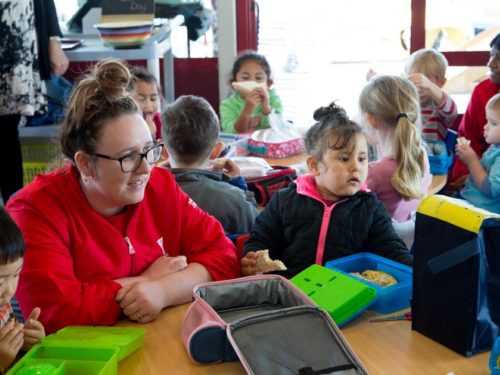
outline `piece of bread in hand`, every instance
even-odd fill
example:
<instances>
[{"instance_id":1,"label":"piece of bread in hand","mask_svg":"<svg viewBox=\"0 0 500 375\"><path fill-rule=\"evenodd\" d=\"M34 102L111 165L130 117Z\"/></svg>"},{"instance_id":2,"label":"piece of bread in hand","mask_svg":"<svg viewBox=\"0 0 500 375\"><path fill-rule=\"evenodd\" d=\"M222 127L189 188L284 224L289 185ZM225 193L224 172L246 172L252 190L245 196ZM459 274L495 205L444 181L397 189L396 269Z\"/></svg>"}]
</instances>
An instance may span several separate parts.
<instances>
[{"instance_id":1,"label":"piece of bread in hand","mask_svg":"<svg viewBox=\"0 0 500 375\"><path fill-rule=\"evenodd\" d=\"M287 269L283 262L279 260L272 260L269 256L269 252L266 248L266 250L260 250L256 252L256 257L257 255L256 262L257 274L267 273L274 271L282 271Z\"/></svg>"},{"instance_id":2,"label":"piece of bread in hand","mask_svg":"<svg viewBox=\"0 0 500 375\"><path fill-rule=\"evenodd\" d=\"M460 146L461 145L469 146L470 144L470 140L466 139L468 138L463 137L459 137L457 138L457 142Z\"/></svg>"},{"instance_id":3,"label":"piece of bread in hand","mask_svg":"<svg viewBox=\"0 0 500 375\"><path fill-rule=\"evenodd\" d=\"M220 159L215 159L212 163L212 170L216 172L223 172L225 166L227 161L227 159L223 158L218 158Z\"/></svg>"},{"instance_id":4,"label":"piece of bread in hand","mask_svg":"<svg viewBox=\"0 0 500 375\"><path fill-rule=\"evenodd\" d=\"M268 87L267 86L266 82L262 82L260 83L253 81L234 81L236 82L232 82L232 87L239 92L249 92L258 87L264 88Z\"/></svg>"}]
</instances>

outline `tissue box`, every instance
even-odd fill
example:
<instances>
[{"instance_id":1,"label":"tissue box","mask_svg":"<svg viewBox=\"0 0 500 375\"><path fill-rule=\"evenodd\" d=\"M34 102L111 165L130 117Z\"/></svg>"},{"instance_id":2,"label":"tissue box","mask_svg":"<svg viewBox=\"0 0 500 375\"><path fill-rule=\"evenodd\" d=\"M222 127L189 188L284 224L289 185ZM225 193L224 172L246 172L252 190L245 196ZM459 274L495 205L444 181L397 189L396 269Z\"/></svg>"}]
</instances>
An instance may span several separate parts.
<instances>
[{"instance_id":1,"label":"tissue box","mask_svg":"<svg viewBox=\"0 0 500 375\"><path fill-rule=\"evenodd\" d=\"M251 136L248 140L248 151L252 154L260 156L267 158L276 159L285 158L305 151L303 139L299 138L277 143L266 142L254 139Z\"/></svg>"},{"instance_id":2,"label":"tissue box","mask_svg":"<svg viewBox=\"0 0 500 375\"><path fill-rule=\"evenodd\" d=\"M372 287L376 290L377 296L376 301L368 308L382 314L391 313L409 307L412 294L412 285L413 271L411 267L399 263L383 257L370 253L359 253L357 254L334 260L326 263L326 267L343 273ZM352 272L362 272L368 269L382 271L394 276L399 283L387 287L383 287L349 274Z\"/></svg>"}]
</instances>

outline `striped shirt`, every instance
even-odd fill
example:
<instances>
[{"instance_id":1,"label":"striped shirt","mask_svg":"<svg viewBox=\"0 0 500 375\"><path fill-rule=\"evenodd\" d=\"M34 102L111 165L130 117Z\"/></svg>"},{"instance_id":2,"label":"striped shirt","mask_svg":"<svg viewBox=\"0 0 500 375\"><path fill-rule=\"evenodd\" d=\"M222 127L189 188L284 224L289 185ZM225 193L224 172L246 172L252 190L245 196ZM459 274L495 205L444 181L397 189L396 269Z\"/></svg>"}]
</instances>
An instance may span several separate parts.
<instances>
[{"instance_id":1,"label":"striped shirt","mask_svg":"<svg viewBox=\"0 0 500 375\"><path fill-rule=\"evenodd\" d=\"M422 130L422 136L425 142L429 142L444 141L446 136L447 129L452 126L457 116L457 110L456 105L452 98L445 93L444 94L445 98L442 104L438 106L433 102L426 106L422 105L421 110L421 115L423 127Z\"/></svg>"}]
</instances>

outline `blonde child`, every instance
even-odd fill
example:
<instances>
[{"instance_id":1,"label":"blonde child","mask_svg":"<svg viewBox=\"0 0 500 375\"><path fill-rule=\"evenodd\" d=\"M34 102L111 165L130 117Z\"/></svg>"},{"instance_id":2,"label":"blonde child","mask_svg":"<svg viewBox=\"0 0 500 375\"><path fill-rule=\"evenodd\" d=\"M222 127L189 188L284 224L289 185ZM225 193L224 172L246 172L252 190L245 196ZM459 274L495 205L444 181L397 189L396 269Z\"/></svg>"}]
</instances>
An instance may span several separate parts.
<instances>
[{"instance_id":1,"label":"blonde child","mask_svg":"<svg viewBox=\"0 0 500 375\"><path fill-rule=\"evenodd\" d=\"M484 127L484 136L486 143L490 145L483 155L480 159L468 142L458 142L456 149L456 154L467 167L470 174L465 183L464 187L460 192L461 198L465 199L472 203L473 205L496 213L500 213L500 94L496 94L487 102L486 109L486 117L487 121Z\"/></svg>"},{"instance_id":2,"label":"blonde child","mask_svg":"<svg viewBox=\"0 0 500 375\"><path fill-rule=\"evenodd\" d=\"M264 56L252 51L247 51L236 58L232 69L230 83L251 81L262 85L249 90L245 88L237 88L235 93L231 94L228 98L222 101L220 105L220 114L223 131L227 133L249 133L257 129L264 128L269 128L269 123L268 116L273 111L277 114L282 114L282 106L281 101L274 89L270 89L273 83L271 76L271 69L267 60Z\"/></svg>"},{"instance_id":3,"label":"blonde child","mask_svg":"<svg viewBox=\"0 0 500 375\"><path fill-rule=\"evenodd\" d=\"M314 119L318 122L307 131L305 141L308 156L306 161L310 173L299 176L295 182L274 194L270 202L258 217L244 248L244 256L241 261L243 274L248 275L257 273L255 251L268 248L270 257L282 260L288 269L283 274L289 278L300 272L312 264L324 265L327 261L360 252L372 252L411 266L413 259L402 240L395 233L386 210L374 194L364 189L368 168L368 153L367 142L360 126L349 119L342 108L333 103L326 107L322 107L315 111Z\"/></svg>"},{"instance_id":4,"label":"blonde child","mask_svg":"<svg viewBox=\"0 0 500 375\"><path fill-rule=\"evenodd\" d=\"M20 230L3 207L0 207L0 373L2 373L10 367L16 358L18 353L21 349L28 350L35 344L45 337L44 326L37 320L40 314L40 309L36 308L31 312L27 320L24 324L17 322L13 317L13 312L11 304L11 300L17 288L18 281L23 262L24 250L24 241Z\"/></svg>"},{"instance_id":5,"label":"blonde child","mask_svg":"<svg viewBox=\"0 0 500 375\"><path fill-rule=\"evenodd\" d=\"M134 93L134 97L138 103L148 126L154 139L156 140L161 138L161 133L162 125L160 109L161 100L160 89L157 79L152 74L142 67L135 66L129 69L133 77L132 84L132 89Z\"/></svg>"},{"instance_id":6,"label":"blonde child","mask_svg":"<svg viewBox=\"0 0 500 375\"><path fill-rule=\"evenodd\" d=\"M446 57L441 53L435 49L425 48L417 51L411 54L405 65L405 72L409 80L416 86L420 100L422 124L422 137L425 142L445 141L447 131L454 123L457 117L457 108L455 103L452 98L445 93L442 88L446 82L445 76L448 65Z\"/></svg>"},{"instance_id":7,"label":"blonde child","mask_svg":"<svg viewBox=\"0 0 500 375\"><path fill-rule=\"evenodd\" d=\"M379 75L368 82L361 92L359 101L360 109L367 123L368 129L377 147L378 160L369 164L367 187L374 192L382 202L390 216L398 222L402 222L410 219L412 211L416 210L421 200L426 194L431 178L426 152L423 147L418 126L420 113L419 98L414 85L407 79L395 76Z\"/></svg>"}]
</instances>

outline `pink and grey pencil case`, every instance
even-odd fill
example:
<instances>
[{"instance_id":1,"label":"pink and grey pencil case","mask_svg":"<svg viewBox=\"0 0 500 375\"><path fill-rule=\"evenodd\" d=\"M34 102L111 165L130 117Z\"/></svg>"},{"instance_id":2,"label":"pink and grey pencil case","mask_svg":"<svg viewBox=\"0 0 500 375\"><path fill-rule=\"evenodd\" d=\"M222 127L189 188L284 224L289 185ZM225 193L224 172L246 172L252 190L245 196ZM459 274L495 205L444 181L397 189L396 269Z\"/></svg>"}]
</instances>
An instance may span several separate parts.
<instances>
[{"instance_id":1,"label":"pink and grey pencil case","mask_svg":"<svg viewBox=\"0 0 500 375\"><path fill-rule=\"evenodd\" d=\"M182 339L191 359L200 364L207 364L219 362L240 360L248 374L295 374L299 375L330 374L347 375L368 374L328 313L317 307L313 301L286 279L278 275L260 275L230 280L200 284L193 290L194 300L186 313L182 326Z\"/></svg>"}]
</instances>

